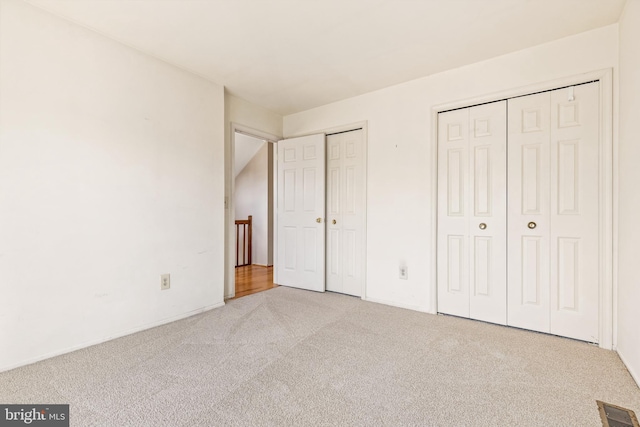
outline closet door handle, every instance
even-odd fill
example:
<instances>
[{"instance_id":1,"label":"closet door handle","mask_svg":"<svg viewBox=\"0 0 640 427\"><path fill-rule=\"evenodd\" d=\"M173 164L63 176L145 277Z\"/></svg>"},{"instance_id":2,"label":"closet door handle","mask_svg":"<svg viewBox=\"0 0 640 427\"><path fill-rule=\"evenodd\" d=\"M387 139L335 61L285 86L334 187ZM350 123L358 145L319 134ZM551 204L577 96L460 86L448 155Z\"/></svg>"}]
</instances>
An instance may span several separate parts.
<instances>
[{"instance_id":1,"label":"closet door handle","mask_svg":"<svg viewBox=\"0 0 640 427\"><path fill-rule=\"evenodd\" d=\"M321 223L322 221L322 219L321 218L317 218L316 221L317 223Z\"/></svg>"},{"instance_id":2,"label":"closet door handle","mask_svg":"<svg viewBox=\"0 0 640 427\"><path fill-rule=\"evenodd\" d=\"M487 228L487 227L486 223L480 223L479 226L480 229L483 230Z\"/></svg>"},{"instance_id":3,"label":"closet door handle","mask_svg":"<svg viewBox=\"0 0 640 427\"><path fill-rule=\"evenodd\" d=\"M332 221L333 226L334 225L338 223L337 222L334 218Z\"/></svg>"},{"instance_id":4,"label":"closet door handle","mask_svg":"<svg viewBox=\"0 0 640 427\"><path fill-rule=\"evenodd\" d=\"M528 226L529 229L535 229L537 225L535 222L529 222L527 226Z\"/></svg>"}]
</instances>

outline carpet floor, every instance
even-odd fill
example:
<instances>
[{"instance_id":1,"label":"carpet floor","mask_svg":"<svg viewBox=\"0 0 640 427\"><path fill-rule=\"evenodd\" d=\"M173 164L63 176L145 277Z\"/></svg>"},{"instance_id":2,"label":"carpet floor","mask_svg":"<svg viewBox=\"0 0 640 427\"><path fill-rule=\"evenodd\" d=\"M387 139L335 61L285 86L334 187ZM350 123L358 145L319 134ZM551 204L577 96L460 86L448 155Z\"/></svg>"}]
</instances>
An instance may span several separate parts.
<instances>
[{"instance_id":1,"label":"carpet floor","mask_svg":"<svg viewBox=\"0 0 640 427\"><path fill-rule=\"evenodd\" d=\"M224 307L192 317L0 374L0 403L69 403L71 426L382 426L601 426L596 399L640 411L640 390L615 353L573 340L447 316L438 316L377 304L334 293L317 293L281 287L228 302Z\"/></svg>"}]
</instances>

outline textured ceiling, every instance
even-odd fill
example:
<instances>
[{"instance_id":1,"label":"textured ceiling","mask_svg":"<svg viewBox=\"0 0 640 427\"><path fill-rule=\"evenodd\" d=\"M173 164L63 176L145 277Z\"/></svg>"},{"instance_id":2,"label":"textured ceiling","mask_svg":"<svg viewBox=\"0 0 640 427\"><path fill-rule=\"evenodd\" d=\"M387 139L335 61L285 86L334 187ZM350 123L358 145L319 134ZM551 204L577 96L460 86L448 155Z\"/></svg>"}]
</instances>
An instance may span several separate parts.
<instances>
[{"instance_id":1,"label":"textured ceiling","mask_svg":"<svg viewBox=\"0 0 640 427\"><path fill-rule=\"evenodd\" d=\"M617 22L626 0L28 0L34 4L225 86L230 93L284 115L301 111L385 87L511 52Z\"/></svg>"}]
</instances>

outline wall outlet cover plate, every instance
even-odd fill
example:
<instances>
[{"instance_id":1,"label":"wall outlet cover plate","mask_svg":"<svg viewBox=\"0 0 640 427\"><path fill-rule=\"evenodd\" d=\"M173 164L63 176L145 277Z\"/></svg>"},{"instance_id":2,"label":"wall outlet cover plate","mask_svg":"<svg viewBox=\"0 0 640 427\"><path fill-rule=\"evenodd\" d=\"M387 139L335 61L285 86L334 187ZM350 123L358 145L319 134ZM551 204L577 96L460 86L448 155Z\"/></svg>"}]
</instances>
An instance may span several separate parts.
<instances>
[{"instance_id":1,"label":"wall outlet cover plate","mask_svg":"<svg viewBox=\"0 0 640 427\"><path fill-rule=\"evenodd\" d=\"M170 289L170 274L161 274L161 290L166 290Z\"/></svg>"}]
</instances>

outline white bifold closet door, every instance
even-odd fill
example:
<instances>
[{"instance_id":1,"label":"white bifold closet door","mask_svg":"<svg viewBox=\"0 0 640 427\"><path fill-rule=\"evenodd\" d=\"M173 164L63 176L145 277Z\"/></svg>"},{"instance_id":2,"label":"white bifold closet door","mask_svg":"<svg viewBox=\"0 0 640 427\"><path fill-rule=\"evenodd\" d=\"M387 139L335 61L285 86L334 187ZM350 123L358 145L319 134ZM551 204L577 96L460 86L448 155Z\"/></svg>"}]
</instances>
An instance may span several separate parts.
<instances>
[{"instance_id":1,"label":"white bifold closet door","mask_svg":"<svg viewBox=\"0 0 640 427\"><path fill-rule=\"evenodd\" d=\"M277 170L277 270L278 284L282 285L323 292L325 287L325 134L319 134L279 141L277 145Z\"/></svg>"},{"instance_id":2,"label":"white bifold closet door","mask_svg":"<svg viewBox=\"0 0 640 427\"><path fill-rule=\"evenodd\" d=\"M506 257L506 100L488 104L441 113L438 119L438 207L437 263L438 311L445 313L506 325Z\"/></svg>"},{"instance_id":3,"label":"white bifold closet door","mask_svg":"<svg viewBox=\"0 0 640 427\"><path fill-rule=\"evenodd\" d=\"M599 83L595 82L516 98L500 102L462 109L439 114L438 157L438 311L598 343L599 309L600 194Z\"/></svg>"},{"instance_id":4,"label":"white bifold closet door","mask_svg":"<svg viewBox=\"0 0 640 427\"><path fill-rule=\"evenodd\" d=\"M599 255L599 82L567 88L508 100L508 224L508 324L515 326L598 343Z\"/></svg>"},{"instance_id":5,"label":"white bifold closet door","mask_svg":"<svg viewBox=\"0 0 640 427\"><path fill-rule=\"evenodd\" d=\"M327 247L326 290L357 296L361 296L364 277L364 262L363 258L365 209L364 138L363 129L327 135Z\"/></svg>"}]
</instances>

